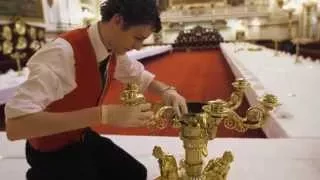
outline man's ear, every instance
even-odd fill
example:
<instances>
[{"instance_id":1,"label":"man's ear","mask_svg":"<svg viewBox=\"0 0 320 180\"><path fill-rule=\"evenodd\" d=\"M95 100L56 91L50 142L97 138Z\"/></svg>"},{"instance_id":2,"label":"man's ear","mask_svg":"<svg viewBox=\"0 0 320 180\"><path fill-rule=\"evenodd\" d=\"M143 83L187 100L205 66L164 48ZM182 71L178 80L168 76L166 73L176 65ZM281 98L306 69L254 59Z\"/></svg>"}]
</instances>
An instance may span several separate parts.
<instances>
[{"instance_id":1,"label":"man's ear","mask_svg":"<svg viewBox=\"0 0 320 180\"><path fill-rule=\"evenodd\" d=\"M122 16L118 14L115 14L112 19L114 23L118 26L122 28L124 24L124 21Z\"/></svg>"}]
</instances>

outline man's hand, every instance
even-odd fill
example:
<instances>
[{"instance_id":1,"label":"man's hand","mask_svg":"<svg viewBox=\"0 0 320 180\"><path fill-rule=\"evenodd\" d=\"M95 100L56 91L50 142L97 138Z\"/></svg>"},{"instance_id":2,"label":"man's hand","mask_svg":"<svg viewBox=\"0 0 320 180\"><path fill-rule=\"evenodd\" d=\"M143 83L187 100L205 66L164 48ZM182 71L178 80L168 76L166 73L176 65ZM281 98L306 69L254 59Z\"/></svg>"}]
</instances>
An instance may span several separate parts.
<instances>
[{"instance_id":1,"label":"man's hand","mask_svg":"<svg viewBox=\"0 0 320 180\"><path fill-rule=\"evenodd\" d=\"M188 113L188 109L187 107L185 98L180 95L176 90L174 87L166 85L166 84L156 80L154 80L150 83L149 88L149 90L161 96L165 104L165 105L172 106L173 106L179 117L181 117L182 114L184 114Z\"/></svg>"},{"instance_id":2,"label":"man's hand","mask_svg":"<svg viewBox=\"0 0 320 180\"><path fill-rule=\"evenodd\" d=\"M174 88L168 88L168 89L163 91L162 97L165 104L171 106L173 106L174 109L180 118L183 114L184 114L188 113L188 109L187 107L185 98L180 95Z\"/></svg>"},{"instance_id":3,"label":"man's hand","mask_svg":"<svg viewBox=\"0 0 320 180\"><path fill-rule=\"evenodd\" d=\"M141 104L137 106L114 105L102 105L101 110L101 120L102 124L109 124L114 126L123 127L140 127L145 126L146 122L150 121L154 115L154 114L151 110L151 104L147 103L145 104Z\"/></svg>"}]
</instances>

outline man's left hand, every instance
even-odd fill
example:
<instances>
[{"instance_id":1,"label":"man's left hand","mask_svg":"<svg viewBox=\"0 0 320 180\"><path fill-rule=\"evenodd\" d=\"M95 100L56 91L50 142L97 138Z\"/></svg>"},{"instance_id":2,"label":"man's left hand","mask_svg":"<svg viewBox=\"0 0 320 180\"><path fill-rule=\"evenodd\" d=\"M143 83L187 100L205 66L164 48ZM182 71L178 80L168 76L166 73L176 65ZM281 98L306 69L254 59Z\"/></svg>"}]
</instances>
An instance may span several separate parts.
<instances>
[{"instance_id":1,"label":"man's left hand","mask_svg":"<svg viewBox=\"0 0 320 180\"><path fill-rule=\"evenodd\" d=\"M183 113L184 114L188 113L188 110L185 98L180 95L175 89L167 89L169 90L165 90L162 95L163 100L166 105L173 106L174 109L180 118L181 117Z\"/></svg>"}]
</instances>

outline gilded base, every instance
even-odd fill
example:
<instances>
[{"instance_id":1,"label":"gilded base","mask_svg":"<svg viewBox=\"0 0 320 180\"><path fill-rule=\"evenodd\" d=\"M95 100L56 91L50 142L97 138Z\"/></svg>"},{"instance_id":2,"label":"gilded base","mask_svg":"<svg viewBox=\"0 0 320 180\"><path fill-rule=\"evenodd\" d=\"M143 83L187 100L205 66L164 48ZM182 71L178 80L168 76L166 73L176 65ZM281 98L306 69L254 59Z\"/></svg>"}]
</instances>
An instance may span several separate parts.
<instances>
[{"instance_id":1,"label":"gilded base","mask_svg":"<svg viewBox=\"0 0 320 180\"><path fill-rule=\"evenodd\" d=\"M158 159L159 167L161 175L154 179L159 180L226 180L228 173L230 169L230 165L233 161L233 154L229 151L224 152L223 156L218 158L209 160L206 166L203 166L203 164L195 165L196 164L191 165L187 165L184 160L180 160L180 165L179 167L176 160L173 155L167 154L162 151L161 147L155 146L153 150L153 156Z\"/></svg>"}]
</instances>

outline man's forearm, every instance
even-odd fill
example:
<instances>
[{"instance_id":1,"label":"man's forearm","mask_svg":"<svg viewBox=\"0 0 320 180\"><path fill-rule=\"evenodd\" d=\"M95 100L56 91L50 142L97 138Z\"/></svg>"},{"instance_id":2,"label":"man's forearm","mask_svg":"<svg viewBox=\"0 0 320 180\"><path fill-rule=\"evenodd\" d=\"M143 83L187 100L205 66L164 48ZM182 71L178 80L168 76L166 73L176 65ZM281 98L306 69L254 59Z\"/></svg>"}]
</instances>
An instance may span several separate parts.
<instances>
[{"instance_id":1,"label":"man's forearm","mask_svg":"<svg viewBox=\"0 0 320 180\"><path fill-rule=\"evenodd\" d=\"M101 110L100 112L100 107L92 107L94 108L89 108L81 110L70 112L59 113L41 112L20 117L6 120L6 127L7 135L10 140L14 140L25 139L50 135L68 131L79 129L99 124L100 120Z\"/></svg>"},{"instance_id":2,"label":"man's forearm","mask_svg":"<svg viewBox=\"0 0 320 180\"><path fill-rule=\"evenodd\" d=\"M150 84L148 88L149 91L153 93L155 93L159 95L162 95L164 91L170 87L170 86L162 82L155 80L153 80Z\"/></svg>"}]
</instances>

